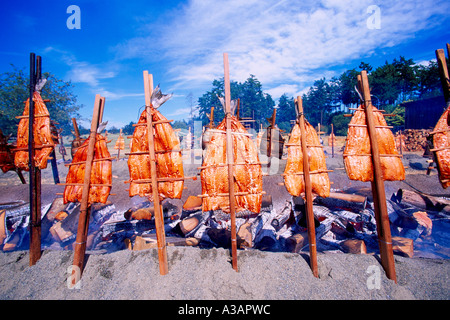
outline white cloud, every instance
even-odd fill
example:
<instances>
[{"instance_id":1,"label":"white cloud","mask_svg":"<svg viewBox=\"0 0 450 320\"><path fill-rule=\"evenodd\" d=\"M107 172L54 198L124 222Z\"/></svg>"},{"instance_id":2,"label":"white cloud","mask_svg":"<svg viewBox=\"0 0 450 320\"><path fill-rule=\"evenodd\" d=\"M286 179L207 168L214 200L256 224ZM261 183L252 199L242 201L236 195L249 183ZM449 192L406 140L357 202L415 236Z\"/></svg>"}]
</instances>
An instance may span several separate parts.
<instances>
[{"instance_id":1,"label":"white cloud","mask_svg":"<svg viewBox=\"0 0 450 320\"><path fill-rule=\"evenodd\" d=\"M191 108L179 108L175 109L175 111L168 114L166 115L169 116L173 116L186 115L184 114L189 115L189 114L191 110Z\"/></svg>"},{"instance_id":2,"label":"white cloud","mask_svg":"<svg viewBox=\"0 0 450 320\"><path fill-rule=\"evenodd\" d=\"M429 66L431 62L436 62L437 60L435 59L431 59L433 60L425 60L419 61L415 63L415 66L420 66L427 67Z\"/></svg>"},{"instance_id":3,"label":"white cloud","mask_svg":"<svg viewBox=\"0 0 450 320\"><path fill-rule=\"evenodd\" d=\"M98 88L94 90L96 92L110 101L111 100L118 100L126 98L140 97L144 97L146 95L143 93L130 93L116 92L112 92L106 89L102 88Z\"/></svg>"},{"instance_id":4,"label":"white cloud","mask_svg":"<svg viewBox=\"0 0 450 320\"><path fill-rule=\"evenodd\" d=\"M87 84L93 94L99 94L110 100L119 100L124 98L137 97L145 96L143 92L139 93L133 93L120 91L111 91L106 89L102 80L109 79L113 79L119 76L118 71L120 67L117 63L111 62L96 65L85 61L78 61L74 54L68 52L48 45L43 51L47 54L54 53L58 55L59 59L63 61L67 65L69 69L65 76L66 79L71 81L76 84L81 83ZM111 70L117 70L115 71L109 71Z\"/></svg>"},{"instance_id":5,"label":"white cloud","mask_svg":"<svg viewBox=\"0 0 450 320\"><path fill-rule=\"evenodd\" d=\"M350 60L372 55L379 49L396 46L404 41L415 37L416 32L438 26L446 16L450 8L449 1L419 1L415 0L393 1L378 1L374 0L350 1L329 0L317 1L292 1L252 0L246 1L234 0L219 4L216 0L191 0L167 17L162 25L149 22L145 30L149 35L140 35L116 47L118 56L122 58L142 58L155 62L155 52L158 53L157 58L169 63L168 73L179 87L209 85L212 80L223 76L223 52L229 52L230 75L233 80L244 81L250 74L254 74L265 86L272 87L273 93L284 86L292 92L295 86L302 87L311 80L334 75L329 70ZM366 10L372 4L379 5L381 12L381 29L368 30L366 22L370 15Z\"/></svg>"},{"instance_id":6,"label":"white cloud","mask_svg":"<svg viewBox=\"0 0 450 320\"><path fill-rule=\"evenodd\" d=\"M299 87L298 85L292 84L283 84L276 87L265 90L265 92L266 92L271 95L273 99L277 99L283 95L283 94L287 94L289 96L295 96L300 92Z\"/></svg>"},{"instance_id":7,"label":"white cloud","mask_svg":"<svg viewBox=\"0 0 450 320\"><path fill-rule=\"evenodd\" d=\"M103 72L99 67L86 62L80 62L76 61L69 64L71 68L66 76L73 81L71 82L80 83L85 83L94 88L98 88L101 79L106 79L113 78L117 75L111 71Z\"/></svg>"}]
</instances>

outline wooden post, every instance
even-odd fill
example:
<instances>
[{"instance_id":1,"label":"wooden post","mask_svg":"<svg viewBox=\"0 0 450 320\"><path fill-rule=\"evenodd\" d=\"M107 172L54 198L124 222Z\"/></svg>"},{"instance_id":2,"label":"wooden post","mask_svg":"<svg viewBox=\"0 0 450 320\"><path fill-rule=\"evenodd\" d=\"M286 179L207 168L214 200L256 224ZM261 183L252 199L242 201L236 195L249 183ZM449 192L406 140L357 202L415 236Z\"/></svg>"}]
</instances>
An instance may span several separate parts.
<instances>
[{"instance_id":1,"label":"wooden post","mask_svg":"<svg viewBox=\"0 0 450 320\"><path fill-rule=\"evenodd\" d=\"M237 241L236 228L235 205L234 175L233 164L234 164L233 149L233 141L231 127L231 105L230 86L229 69L228 54L224 52L223 56L224 64L224 76L225 98L226 129L226 147L227 157L228 173L229 195L230 208L231 228L231 239L232 261L232 266L235 271L238 271L237 258Z\"/></svg>"},{"instance_id":2,"label":"wooden post","mask_svg":"<svg viewBox=\"0 0 450 320\"><path fill-rule=\"evenodd\" d=\"M332 143L331 141L332 145L332 158L334 158L334 146L335 142L334 127L332 123L331 126L331 135Z\"/></svg>"},{"instance_id":3,"label":"wooden post","mask_svg":"<svg viewBox=\"0 0 450 320\"><path fill-rule=\"evenodd\" d=\"M447 50L447 54L450 60L450 43L447 43L446 46Z\"/></svg>"},{"instance_id":4,"label":"wooden post","mask_svg":"<svg viewBox=\"0 0 450 320\"><path fill-rule=\"evenodd\" d=\"M304 173L303 175L305 183L305 192L306 210L307 218L308 238L309 242L310 262L310 266L315 277L318 277L317 251L316 244L315 226L313 210L312 185L311 183L309 167L309 163L306 138L305 119L303 112L302 100L300 96L298 96L296 102L299 118L299 123L301 135L301 142L303 157L303 167Z\"/></svg>"},{"instance_id":5,"label":"wooden post","mask_svg":"<svg viewBox=\"0 0 450 320\"><path fill-rule=\"evenodd\" d=\"M64 164L66 160L65 159L65 153L66 155L65 150L63 138L63 135L60 135L61 139L60 147L59 151L60 149L60 153L62 156L63 162Z\"/></svg>"},{"instance_id":6,"label":"wooden post","mask_svg":"<svg viewBox=\"0 0 450 320\"><path fill-rule=\"evenodd\" d=\"M447 66L445 54L443 49L439 49L435 51L438 64L439 71L441 82L442 87L446 103L450 102L450 89L449 74ZM449 48L448 44L447 46L447 50Z\"/></svg>"},{"instance_id":7,"label":"wooden post","mask_svg":"<svg viewBox=\"0 0 450 320\"><path fill-rule=\"evenodd\" d=\"M80 205L80 210L77 233L74 250L74 256L72 272L81 276L83 269L85 254L87 237L88 233L90 212L89 197L92 164L94 157L96 138L98 125L101 120L100 115L104 106L105 98L97 94L95 100L93 115L90 132L89 142L87 152L84 180L82 192L82 197ZM75 277L73 279L74 285L80 280Z\"/></svg>"},{"instance_id":8,"label":"wooden post","mask_svg":"<svg viewBox=\"0 0 450 320\"><path fill-rule=\"evenodd\" d=\"M118 149L117 160L121 159L120 158L121 142L122 142L121 140L123 139L122 134L122 129L120 129L120 131L118 139Z\"/></svg>"},{"instance_id":9,"label":"wooden post","mask_svg":"<svg viewBox=\"0 0 450 320\"><path fill-rule=\"evenodd\" d=\"M77 139L81 139L79 130L76 120L76 118L72 118L73 125L74 129L75 137Z\"/></svg>"},{"instance_id":10,"label":"wooden post","mask_svg":"<svg viewBox=\"0 0 450 320\"><path fill-rule=\"evenodd\" d=\"M358 81L362 90L363 95L367 126L371 146L373 170L372 190L374 203L376 222L379 244L381 263L385 271L388 278L397 282L396 278L395 265L393 253L389 219L387 211L386 198L383 178L379 151L378 146L376 130L373 115L372 106L367 72L363 69L360 79L358 76Z\"/></svg>"},{"instance_id":11,"label":"wooden post","mask_svg":"<svg viewBox=\"0 0 450 320\"><path fill-rule=\"evenodd\" d=\"M33 265L41 258L41 225L40 227L41 209L40 207L41 203L40 199L41 193L41 179L40 170L35 165L34 131L34 120L35 106L33 98L34 96L36 81L36 57L34 53L30 53L30 77L29 100L29 134L28 141L29 163L29 176L30 184L29 188L30 196L30 246L29 251L30 257L29 266Z\"/></svg>"},{"instance_id":12,"label":"wooden post","mask_svg":"<svg viewBox=\"0 0 450 320\"><path fill-rule=\"evenodd\" d=\"M211 107L210 119L209 128L212 129L214 128L214 106Z\"/></svg>"},{"instance_id":13,"label":"wooden post","mask_svg":"<svg viewBox=\"0 0 450 320\"><path fill-rule=\"evenodd\" d=\"M276 121L276 109L274 108L273 112L272 117L267 119L269 121L269 125L267 129L267 147L266 145L267 151L268 161L270 165L271 159L271 155L273 136L275 123Z\"/></svg>"},{"instance_id":14,"label":"wooden post","mask_svg":"<svg viewBox=\"0 0 450 320\"><path fill-rule=\"evenodd\" d=\"M159 199L159 194L156 170L156 161L154 141L154 132L151 111L151 97L153 89L153 76L147 72L149 71L143 71L144 81L145 99L147 114L147 125L150 161L151 171L152 191L154 203L155 221L157 240L160 275L166 275L168 272L167 253L163 215Z\"/></svg>"}]
</instances>

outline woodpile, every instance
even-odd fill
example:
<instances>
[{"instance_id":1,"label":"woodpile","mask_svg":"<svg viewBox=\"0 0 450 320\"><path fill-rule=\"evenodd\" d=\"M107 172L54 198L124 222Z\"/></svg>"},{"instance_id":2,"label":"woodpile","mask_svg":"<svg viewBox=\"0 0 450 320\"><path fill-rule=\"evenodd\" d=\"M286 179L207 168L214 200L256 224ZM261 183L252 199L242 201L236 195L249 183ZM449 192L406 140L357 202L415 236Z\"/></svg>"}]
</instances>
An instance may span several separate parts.
<instances>
[{"instance_id":1,"label":"woodpile","mask_svg":"<svg viewBox=\"0 0 450 320\"><path fill-rule=\"evenodd\" d=\"M395 136L396 144L398 150L400 146L399 141L401 139L403 140L402 149L404 151L416 152L417 151L421 152L425 150L427 143L427 138L431 130L423 129L407 129L402 132L401 137L399 131Z\"/></svg>"},{"instance_id":2,"label":"woodpile","mask_svg":"<svg viewBox=\"0 0 450 320\"><path fill-rule=\"evenodd\" d=\"M377 235L373 203L365 197L351 194L332 192L328 198L315 197L313 208L318 251L340 251L352 254L372 254L378 250ZM450 202L444 198L428 196L404 189L400 189L386 202L391 228L394 253L409 257L416 255L416 244L423 256L426 248L428 254L438 251L434 247L437 241L441 243L447 239L441 221L446 220L450 211ZM238 248L291 252L306 252L308 248L308 239L305 202L300 196L287 201L282 211L274 210L271 197L265 194L260 214L255 216L244 213L237 214L236 219ZM96 204L92 207L87 242L87 249L109 252L125 248L132 250L145 250L156 246L154 211L150 202L146 200L138 203L124 213L116 212L113 204ZM229 248L231 235L230 215L219 210L202 213L200 205L202 198L191 196L181 206L178 202L166 200L163 204L164 229L167 234L167 246L199 246L203 248L220 247ZM42 222L42 241L44 249L73 250L80 209L80 203L63 204L62 198L58 198L48 207L43 209L44 215ZM4 251L27 249L26 235L28 226L29 203L18 203L3 204L6 210L0 210L0 248Z\"/></svg>"}]
</instances>

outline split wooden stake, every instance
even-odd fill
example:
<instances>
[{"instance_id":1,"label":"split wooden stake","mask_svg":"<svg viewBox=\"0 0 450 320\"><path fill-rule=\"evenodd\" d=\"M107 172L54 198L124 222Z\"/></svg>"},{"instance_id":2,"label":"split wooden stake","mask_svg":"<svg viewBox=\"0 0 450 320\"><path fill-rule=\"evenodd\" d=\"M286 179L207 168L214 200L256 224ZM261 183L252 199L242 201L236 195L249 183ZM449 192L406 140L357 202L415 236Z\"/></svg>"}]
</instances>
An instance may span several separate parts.
<instances>
[{"instance_id":1,"label":"split wooden stake","mask_svg":"<svg viewBox=\"0 0 450 320\"><path fill-rule=\"evenodd\" d=\"M74 129L75 139L79 140L80 139L81 139L79 130L76 120L76 118L72 118L73 125Z\"/></svg>"},{"instance_id":2,"label":"split wooden stake","mask_svg":"<svg viewBox=\"0 0 450 320\"><path fill-rule=\"evenodd\" d=\"M90 211L89 198L89 194L91 183L91 177L92 165L94 157L96 138L98 126L101 121L101 117L103 113L105 98L97 94L95 100L93 115L90 132L89 142L87 152L84 180L80 205L80 210L77 233L74 250L74 256L72 274L72 284L75 285L80 279L83 270L89 224Z\"/></svg>"},{"instance_id":3,"label":"split wooden stake","mask_svg":"<svg viewBox=\"0 0 450 320\"><path fill-rule=\"evenodd\" d=\"M211 109L209 118L210 122L208 126L209 126L209 129L213 129L214 127L214 106L212 106Z\"/></svg>"},{"instance_id":4,"label":"split wooden stake","mask_svg":"<svg viewBox=\"0 0 450 320\"><path fill-rule=\"evenodd\" d=\"M372 192L373 196L377 231L378 235L381 263L385 271L388 278L397 282L396 277L394 257L393 255L392 240L390 229L390 224L387 209L386 198L379 151L377 138L376 127L374 122L371 99L367 73L364 69L357 78L359 86L363 96L364 101L363 101L366 114L366 119L368 132L371 145L373 170Z\"/></svg>"},{"instance_id":5,"label":"split wooden stake","mask_svg":"<svg viewBox=\"0 0 450 320\"><path fill-rule=\"evenodd\" d=\"M334 126L335 125L331 124L331 133L330 138L331 136L332 152L332 158L334 158L334 151L335 139L334 130Z\"/></svg>"},{"instance_id":6,"label":"split wooden stake","mask_svg":"<svg viewBox=\"0 0 450 320\"><path fill-rule=\"evenodd\" d=\"M143 72L144 82L145 98L147 117L147 126L149 149L151 172L152 190L154 205L155 219L155 223L157 239L158 253L160 274L165 276L168 272L168 268L166 244L165 235L163 214L159 199L159 193L156 166L155 146L154 145L154 131L151 110L151 97L153 90L153 76L146 71Z\"/></svg>"},{"instance_id":7,"label":"split wooden stake","mask_svg":"<svg viewBox=\"0 0 450 320\"><path fill-rule=\"evenodd\" d=\"M235 198L233 166L234 161L233 152L233 141L231 127L231 99L230 88L229 67L228 54L224 52L223 56L224 64L224 75L225 97L226 128L226 146L228 170L229 197L230 207L231 229L231 239L232 261L232 266L235 271L238 271L237 256L237 248L236 225Z\"/></svg>"},{"instance_id":8,"label":"split wooden stake","mask_svg":"<svg viewBox=\"0 0 450 320\"><path fill-rule=\"evenodd\" d=\"M306 137L305 118L303 112L302 100L299 95L295 101L297 109L298 119L301 135L301 140L303 159L303 167L304 173L303 175L305 183L305 196L306 206L307 222L310 258L310 266L315 277L318 277L317 250L316 243L315 226L313 210L313 206L312 187L310 175L308 154L306 141Z\"/></svg>"},{"instance_id":9,"label":"split wooden stake","mask_svg":"<svg viewBox=\"0 0 450 320\"><path fill-rule=\"evenodd\" d=\"M269 125L267 129L267 155L269 159L269 165L271 161L271 153L274 133L275 129L276 115L276 109L274 108L273 112L272 117L267 119L269 121Z\"/></svg>"},{"instance_id":10,"label":"split wooden stake","mask_svg":"<svg viewBox=\"0 0 450 320\"><path fill-rule=\"evenodd\" d=\"M439 49L435 51L435 52L438 64L439 73L441 81L441 83L446 103L450 102L450 83L449 74L446 61L445 53L443 49Z\"/></svg>"},{"instance_id":11,"label":"split wooden stake","mask_svg":"<svg viewBox=\"0 0 450 320\"><path fill-rule=\"evenodd\" d=\"M34 116L35 105L33 100L36 82L36 57L34 53L30 53L30 79L29 102L29 129L28 144L29 166L30 168L29 173L30 187L29 185L30 199L30 244L29 253L30 257L29 264L31 266L35 264L41 258L41 174L40 169L35 166L35 154L34 131Z\"/></svg>"}]
</instances>

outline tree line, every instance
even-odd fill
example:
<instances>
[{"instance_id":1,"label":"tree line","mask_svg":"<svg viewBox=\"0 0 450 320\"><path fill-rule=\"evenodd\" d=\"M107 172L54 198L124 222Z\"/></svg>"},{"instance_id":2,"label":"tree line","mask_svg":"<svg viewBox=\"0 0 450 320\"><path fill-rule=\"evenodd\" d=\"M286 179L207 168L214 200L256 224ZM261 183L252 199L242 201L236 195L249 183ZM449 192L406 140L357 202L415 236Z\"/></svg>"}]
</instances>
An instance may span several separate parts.
<instances>
[{"instance_id":1,"label":"tree line","mask_svg":"<svg viewBox=\"0 0 450 320\"><path fill-rule=\"evenodd\" d=\"M316 80L306 93L302 94L303 108L308 120L314 127L321 123L321 129L328 133L333 123L336 135L346 135L349 118L343 116L350 107L356 107L360 101L355 88L360 70L367 70L371 88L372 100L375 106L395 115L386 119L389 125L400 127L404 124L404 108L401 103L433 97L443 94L436 60L423 64L417 64L412 60L401 56L390 62L386 61L383 65L375 67L362 61L358 67L343 72L339 75L328 80L324 78ZM277 106L271 95L263 91L263 84L252 74L244 82L230 81L231 99L240 99L240 117L254 118L254 129L268 126L267 119L272 116L273 108L277 109L276 122L279 128L288 132L295 117L294 98L284 94L279 98ZM0 75L0 127L4 134L16 134L19 120L14 117L21 115L29 93L28 85L29 81L24 71L12 66L13 70ZM73 129L71 118L80 119L79 110L82 106L77 103L77 98L73 93L74 86L69 82L62 81L49 72L42 76L48 80L41 93L42 97L52 100L46 104L53 120L57 122L64 135L70 135ZM224 110L217 96L224 96L224 79L213 80L211 89L198 98L198 115L187 121L183 120L172 123L175 128L186 129L192 125L192 121L201 121L204 126L210 123L208 115L214 106L214 122L216 126L224 117ZM130 135L134 132L133 121L122 128L124 134ZM119 128L112 127L107 130L112 133L119 132ZM88 130L80 126L80 134L88 133Z\"/></svg>"},{"instance_id":2,"label":"tree line","mask_svg":"<svg viewBox=\"0 0 450 320\"><path fill-rule=\"evenodd\" d=\"M374 69L369 63L361 62L358 67L345 71L341 74L328 80L324 78L315 81L308 91L302 95L303 107L308 120L314 127L321 123L321 129L329 133L333 123L335 133L339 135L346 135L347 127L350 118L343 117L350 107L358 107L359 97L355 89L357 82L357 76L362 69L367 71L371 88L372 100L375 106L395 115L395 116L387 118L388 124L398 127L404 126L404 107L400 104L407 101L418 100L442 95L442 89L438 69L437 62L433 61L418 65L412 60L401 56L391 62L387 61L382 65ZM241 106L240 117L251 117L256 120L257 128L262 124L264 127L268 125L267 120L272 114L275 103L270 94L262 92L262 84L252 74L245 82L241 83L231 81L231 99L240 99ZM217 96L224 96L223 79L213 81L213 87L198 99L199 111L199 119L205 125L209 123L208 115L212 106L214 106L215 123L222 120L224 115L223 110ZM283 94L278 100L276 122L279 128L289 132L291 127L291 120L295 119L294 97Z\"/></svg>"}]
</instances>

